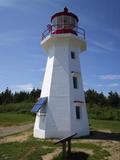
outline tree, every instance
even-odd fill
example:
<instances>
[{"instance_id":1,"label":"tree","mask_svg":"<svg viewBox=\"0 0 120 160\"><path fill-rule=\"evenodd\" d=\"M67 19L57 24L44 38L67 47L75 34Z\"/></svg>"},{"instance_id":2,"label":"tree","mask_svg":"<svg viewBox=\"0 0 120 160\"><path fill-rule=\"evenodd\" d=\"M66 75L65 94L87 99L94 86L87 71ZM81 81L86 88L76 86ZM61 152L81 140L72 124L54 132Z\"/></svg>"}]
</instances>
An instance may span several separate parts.
<instances>
[{"instance_id":1,"label":"tree","mask_svg":"<svg viewBox=\"0 0 120 160\"><path fill-rule=\"evenodd\" d=\"M94 104L98 104L99 100L98 99L98 93L94 90L90 90L90 88L87 92L86 90L86 99L87 103Z\"/></svg>"},{"instance_id":2,"label":"tree","mask_svg":"<svg viewBox=\"0 0 120 160\"><path fill-rule=\"evenodd\" d=\"M13 95L11 91L11 90L8 89L8 86L5 91L1 93L0 94L0 104L5 104L14 102L13 101Z\"/></svg>"},{"instance_id":3,"label":"tree","mask_svg":"<svg viewBox=\"0 0 120 160\"><path fill-rule=\"evenodd\" d=\"M108 104L107 99L104 95L102 91L101 93L98 94L98 104L101 106L106 106Z\"/></svg>"},{"instance_id":4,"label":"tree","mask_svg":"<svg viewBox=\"0 0 120 160\"><path fill-rule=\"evenodd\" d=\"M101 106L105 106L107 103L107 99L101 91L101 93L97 93L97 91L93 90L89 90L91 89L87 90L85 94L86 96L86 102L92 105L95 104L97 104Z\"/></svg>"},{"instance_id":5,"label":"tree","mask_svg":"<svg viewBox=\"0 0 120 160\"><path fill-rule=\"evenodd\" d=\"M19 92L20 93L15 92L14 97L14 103L23 102L21 101L26 101L28 99L29 95L29 93L24 91L23 91Z\"/></svg>"},{"instance_id":6,"label":"tree","mask_svg":"<svg viewBox=\"0 0 120 160\"><path fill-rule=\"evenodd\" d=\"M36 102L37 100L40 96L41 90L37 89L36 88L36 91L34 87L29 96L29 100L32 102Z\"/></svg>"},{"instance_id":7,"label":"tree","mask_svg":"<svg viewBox=\"0 0 120 160\"><path fill-rule=\"evenodd\" d=\"M114 92L114 94L111 90L111 92L109 92L108 98L108 102L110 106L117 108L120 107L119 105L120 99L120 98L117 92Z\"/></svg>"}]
</instances>

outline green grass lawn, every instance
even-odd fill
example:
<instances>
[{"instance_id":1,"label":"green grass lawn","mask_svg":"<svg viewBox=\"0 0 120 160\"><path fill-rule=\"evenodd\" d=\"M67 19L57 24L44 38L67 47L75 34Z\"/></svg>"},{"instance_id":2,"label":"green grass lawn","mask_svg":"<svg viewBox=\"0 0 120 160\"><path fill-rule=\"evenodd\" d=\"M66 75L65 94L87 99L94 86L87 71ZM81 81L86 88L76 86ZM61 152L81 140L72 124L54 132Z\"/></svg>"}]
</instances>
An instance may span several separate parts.
<instances>
[{"instance_id":1,"label":"green grass lawn","mask_svg":"<svg viewBox=\"0 0 120 160\"><path fill-rule=\"evenodd\" d=\"M105 160L107 156L108 157L110 154L105 150L101 148L103 147L98 146L98 145L86 143L87 144L79 143L74 143L73 145L72 143L72 148L76 147L81 149L85 149L89 150L89 149L93 151L93 155L90 155L84 152L72 152L70 156L66 156L68 157L64 160L68 159L71 160L81 160L79 159L84 160ZM60 155L54 158L53 160L63 160L62 154L60 154Z\"/></svg>"},{"instance_id":2,"label":"green grass lawn","mask_svg":"<svg viewBox=\"0 0 120 160\"><path fill-rule=\"evenodd\" d=\"M120 133L120 121L105 120L95 120L91 119L90 122L91 128L94 130L103 130L101 129L105 130L109 130L114 133Z\"/></svg>"},{"instance_id":3,"label":"green grass lawn","mask_svg":"<svg viewBox=\"0 0 120 160\"><path fill-rule=\"evenodd\" d=\"M42 160L41 156L54 151L55 149L59 147L59 145L54 145L54 142L52 141L42 140L33 138L29 138L27 141L23 142L17 142L2 144L0 144L0 160L18 160L16 159L23 160L21 159L30 160ZM83 152L72 152L71 156L70 156L69 160L76 160L82 158L82 160L103 160L105 159L105 157L109 156L109 153L103 149L101 147L94 144L88 144L90 143L84 144L82 144L78 142L79 143L74 143L72 146L72 148L77 147L77 148L88 149L93 150L93 154L91 155L87 154ZM58 157L54 158L54 160L62 160L62 158L61 153ZM87 156L87 159L86 158Z\"/></svg>"},{"instance_id":4,"label":"green grass lawn","mask_svg":"<svg viewBox=\"0 0 120 160\"><path fill-rule=\"evenodd\" d=\"M20 114L9 112L5 113L0 113L0 126L6 126L19 125L23 123L25 124L26 123L34 122L35 116L28 114ZM90 125L93 130L110 130L112 132L116 133L120 133L120 121L104 120L96 120L90 119Z\"/></svg>"},{"instance_id":5,"label":"green grass lawn","mask_svg":"<svg viewBox=\"0 0 120 160\"><path fill-rule=\"evenodd\" d=\"M48 153L53 151L54 148L50 148L48 147L51 146L51 147L54 145L51 143L46 141L42 141L37 139L31 138L30 137L27 141L21 142L12 142L4 144L0 144L0 160L24 160L22 159L27 160L42 160L41 156ZM46 148L42 147L45 146L46 146Z\"/></svg>"},{"instance_id":6,"label":"green grass lawn","mask_svg":"<svg viewBox=\"0 0 120 160\"><path fill-rule=\"evenodd\" d=\"M53 152L54 149L59 147L59 145L54 145L54 141L42 140L29 137L26 141L22 142L11 142L3 144L0 144L0 160L14 160L18 159L20 160L24 159L29 160L38 160L36 159L42 160L41 156L51 152ZM72 152L71 156L67 158L70 160L77 160L81 158L83 160L104 160L108 155L109 157L109 153L101 147L101 145L97 146L99 145L88 143L84 144L79 142L72 143L72 148L76 147L78 148L94 150L92 155L87 154L84 152ZM17 125L25 123L33 122L35 117L31 115L26 114L6 113L0 113L0 126L6 126ZM93 130L110 130L114 133L120 133L120 121L96 120L91 119L90 122L91 126ZM62 158L61 153L59 156L54 158L54 160L62 160ZM22 133L17 133L20 134Z\"/></svg>"},{"instance_id":7,"label":"green grass lawn","mask_svg":"<svg viewBox=\"0 0 120 160\"><path fill-rule=\"evenodd\" d=\"M33 122L35 117L31 115L25 114L19 114L13 113L9 112L11 113L0 113L0 126L6 126L19 125L23 123L28 123Z\"/></svg>"}]
</instances>

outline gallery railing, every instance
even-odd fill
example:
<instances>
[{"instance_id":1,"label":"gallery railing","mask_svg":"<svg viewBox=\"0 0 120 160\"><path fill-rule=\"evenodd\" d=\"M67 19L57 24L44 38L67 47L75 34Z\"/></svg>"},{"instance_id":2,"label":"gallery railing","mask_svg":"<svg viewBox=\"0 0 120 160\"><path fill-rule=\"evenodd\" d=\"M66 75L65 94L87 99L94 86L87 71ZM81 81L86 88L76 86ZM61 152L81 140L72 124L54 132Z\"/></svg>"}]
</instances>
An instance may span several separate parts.
<instances>
[{"instance_id":1,"label":"gallery railing","mask_svg":"<svg viewBox=\"0 0 120 160\"><path fill-rule=\"evenodd\" d=\"M76 26L71 25L73 24L61 24L57 25L47 25L47 29L42 33L42 40L46 38L48 35L52 34L56 34L58 32L59 34L59 31L62 35L62 33L66 33L66 31L67 31L76 35L82 39L84 39L85 41L86 36L85 38L86 34L85 36L85 30L83 28Z\"/></svg>"}]
</instances>

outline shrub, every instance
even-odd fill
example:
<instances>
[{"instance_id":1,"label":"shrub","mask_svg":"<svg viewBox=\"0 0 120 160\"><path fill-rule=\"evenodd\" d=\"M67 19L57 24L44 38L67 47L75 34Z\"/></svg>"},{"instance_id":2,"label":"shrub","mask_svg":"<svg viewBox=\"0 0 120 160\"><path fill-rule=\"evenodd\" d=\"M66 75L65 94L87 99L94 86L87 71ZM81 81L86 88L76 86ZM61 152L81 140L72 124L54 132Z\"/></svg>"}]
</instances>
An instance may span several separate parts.
<instances>
[{"instance_id":1,"label":"shrub","mask_svg":"<svg viewBox=\"0 0 120 160\"><path fill-rule=\"evenodd\" d=\"M8 112L23 113L31 113L31 110L34 104L35 103L30 103L22 102L20 103L16 103L6 104L0 105L0 112L3 113Z\"/></svg>"}]
</instances>

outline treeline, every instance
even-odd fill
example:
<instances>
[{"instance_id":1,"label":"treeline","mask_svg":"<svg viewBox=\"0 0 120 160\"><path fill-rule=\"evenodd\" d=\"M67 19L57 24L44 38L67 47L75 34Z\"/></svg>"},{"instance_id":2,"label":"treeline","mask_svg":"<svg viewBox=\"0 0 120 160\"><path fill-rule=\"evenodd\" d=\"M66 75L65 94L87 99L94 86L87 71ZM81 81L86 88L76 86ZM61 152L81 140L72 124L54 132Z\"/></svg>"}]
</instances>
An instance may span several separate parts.
<instances>
[{"instance_id":1,"label":"treeline","mask_svg":"<svg viewBox=\"0 0 120 160\"><path fill-rule=\"evenodd\" d=\"M116 92L112 92L112 91L108 93L108 96L106 96L102 93L103 92L99 93L96 91L90 89L85 92L86 102L91 106L98 106L102 107L109 106L115 108L120 108L120 95ZM23 91L17 92L16 92L13 94L11 90L8 87L6 90L0 93L0 105L5 104L11 103L28 102L36 102L37 100L40 96L41 90L39 89L35 89L35 88L30 92Z\"/></svg>"},{"instance_id":2,"label":"treeline","mask_svg":"<svg viewBox=\"0 0 120 160\"><path fill-rule=\"evenodd\" d=\"M91 89L87 90L85 93L86 101L90 106L98 106L102 107L109 106L115 108L120 108L120 95L116 92L112 92L112 91L108 93L108 96L105 96L102 92L100 93L96 92L98 91L93 90L89 90Z\"/></svg>"},{"instance_id":3,"label":"treeline","mask_svg":"<svg viewBox=\"0 0 120 160\"><path fill-rule=\"evenodd\" d=\"M23 91L17 92L16 92L13 94L11 90L8 88L6 90L0 93L0 105L5 104L15 103L24 102L36 102L37 100L40 96L41 90L39 89L35 89L35 88L30 92Z\"/></svg>"},{"instance_id":4,"label":"treeline","mask_svg":"<svg viewBox=\"0 0 120 160\"><path fill-rule=\"evenodd\" d=\"M94 90L89 90L85 92L86 97L87 107L89 119L93 119L110 120L120 120L120 95L116 92L112 92L112 91L108 93L108 96L106 96L102 93L103 92L99 93Z\"/></svg>"},{"instance_id":5,"label":"treeline","mask_svg":"<svg viewBox=\"0 0 120 160\"><path fill-rule=\"evenodd\" d=\"M116 92L112 92L112 91L108 93L108 96L105 96L102 92L100 93L94 90L90 90L90 89L85 92L85 94L87 105L88 115L90 119L94 119L111 120L120 120L120 95ZM40 96L41 92L41 90L39 89L34 89L30 92L26 92L24 91L12 93L12 91L11 90L7 88L6 90L0 93L0 112L3 113L7 112L24 113L31 114L31 112L30 112L33 106Z\"/></svg>"}]
</instances>

